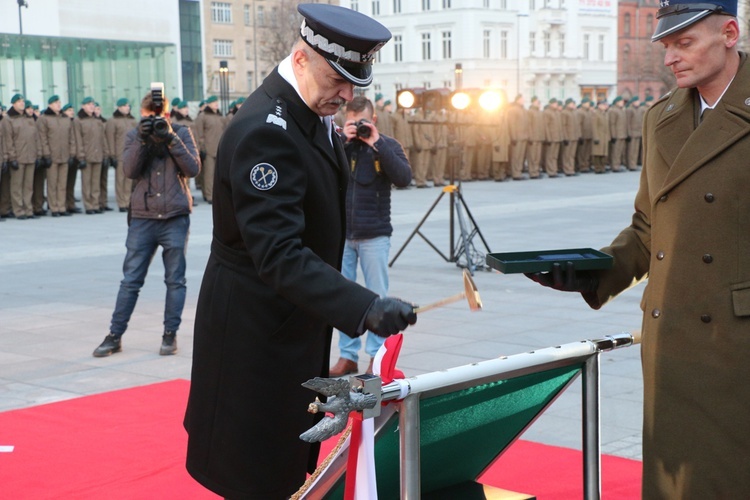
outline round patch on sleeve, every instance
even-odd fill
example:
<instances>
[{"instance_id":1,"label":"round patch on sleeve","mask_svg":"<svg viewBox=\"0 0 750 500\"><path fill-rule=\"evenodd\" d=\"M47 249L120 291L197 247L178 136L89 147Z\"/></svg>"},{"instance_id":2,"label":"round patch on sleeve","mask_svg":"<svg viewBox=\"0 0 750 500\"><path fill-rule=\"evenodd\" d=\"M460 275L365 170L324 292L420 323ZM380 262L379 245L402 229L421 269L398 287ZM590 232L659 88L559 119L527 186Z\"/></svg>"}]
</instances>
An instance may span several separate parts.
<instances>
[{"instance_id":1,"label":"round patch on sleeve","mask_svg":"<svg viewBox=\"0 0 750 500\"><path fill-rule=\"evenodd\" d=\"M277 169L268 163L259 163L252 168L250 175L250 179L253 186L257 189L263 191L269 190L276 185L278 178Z\"/></svg>"}]
</instances>

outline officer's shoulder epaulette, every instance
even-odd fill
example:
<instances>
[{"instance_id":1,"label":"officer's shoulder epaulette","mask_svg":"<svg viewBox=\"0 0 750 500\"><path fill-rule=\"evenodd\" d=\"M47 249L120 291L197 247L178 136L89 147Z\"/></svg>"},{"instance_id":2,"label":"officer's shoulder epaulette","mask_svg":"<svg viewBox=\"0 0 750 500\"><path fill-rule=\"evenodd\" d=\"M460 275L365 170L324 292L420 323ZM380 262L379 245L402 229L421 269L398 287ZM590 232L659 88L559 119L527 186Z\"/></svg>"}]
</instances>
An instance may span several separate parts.
<instances>
[{"instance_id":1,"label":"officer's shoulder epaulette","mask_svg":"<svg viewBox=\"0 0 750 500\"><path fill-rule=\"evenodd\" d=\"M673 88L657 99L654 102L652 106L654 106L664 101L665 101L671 97L676 89L677 88Z\"/></svg>"},{"instance_id":2,"label":"officer's shoulder epaulette","mask_svg":"<svg viewBox=\"0 0 750 500\"><path fill-rule=\"evenodd\" d=\"M271 102L272 106L266 118L266 123L273 124L282 127L285 131L287 128L287 103L282 99L278 97Z\"/></svg>"}]
</instances>

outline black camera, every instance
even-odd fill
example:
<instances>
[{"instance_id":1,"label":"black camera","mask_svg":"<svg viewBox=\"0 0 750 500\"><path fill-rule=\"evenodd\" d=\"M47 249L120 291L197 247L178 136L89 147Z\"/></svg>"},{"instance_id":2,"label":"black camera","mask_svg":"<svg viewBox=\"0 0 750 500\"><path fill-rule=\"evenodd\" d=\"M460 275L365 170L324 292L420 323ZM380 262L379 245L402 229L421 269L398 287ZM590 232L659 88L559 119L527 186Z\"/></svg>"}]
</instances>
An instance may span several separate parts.
<instances>
[{"instance_id":1,"label":"black camera","mask_svg":"<svg viewBox=\"0 0 750 500\"><path fill-rule=\"evenodd\" d=\"M360 138L364 138L365 139L370 138L371 134L371 128L367 124L372 123L365 119L361 119L355 124L356 128L356 136Z\"/></svg>"},{"instance_id":2,"label":"black camera","mask_svg":"<svg viewBox=\"0 0 750 500\"><path fill-rule=\"evenodd\" d=\"M162 115L164 111L164 82L151 82L151 91L152 103L150 109L154 114L152 118L153 126L153 133L158 137L163 137L167 135L169 130L169 126L166 120Z\"/></svg>"}]
</instances>

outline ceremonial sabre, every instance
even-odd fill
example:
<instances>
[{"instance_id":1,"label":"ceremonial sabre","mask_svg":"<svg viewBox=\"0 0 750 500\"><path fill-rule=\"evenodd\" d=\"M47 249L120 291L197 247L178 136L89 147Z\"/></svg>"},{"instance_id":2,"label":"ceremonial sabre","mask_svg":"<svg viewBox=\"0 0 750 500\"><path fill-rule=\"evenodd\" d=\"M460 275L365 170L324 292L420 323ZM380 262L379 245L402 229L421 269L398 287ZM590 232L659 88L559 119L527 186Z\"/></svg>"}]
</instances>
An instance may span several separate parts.
<instances>
[{"instance_id":1,"label":"ceremonial sabre","mask_svg":"<svg viewBox=\"0 0 750 500\"><path fill-rule=\"evenodd\" d=\"M463 271L464 291L460 293L423 306L418 307L414 309L414 312L418 314L424 312L466 299L468 303L469 307L472 312L478 311L482 309L482 302L476 286L469 272L465 268Z\"/></svg>"}]
</instances>

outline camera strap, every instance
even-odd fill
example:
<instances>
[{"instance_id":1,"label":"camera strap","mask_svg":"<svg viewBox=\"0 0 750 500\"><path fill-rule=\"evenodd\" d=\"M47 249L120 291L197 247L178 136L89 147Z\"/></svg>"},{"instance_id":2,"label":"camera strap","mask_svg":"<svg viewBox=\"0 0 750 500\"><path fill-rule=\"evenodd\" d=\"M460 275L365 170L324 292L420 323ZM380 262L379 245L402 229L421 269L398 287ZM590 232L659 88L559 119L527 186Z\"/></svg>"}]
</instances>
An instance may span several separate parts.
<instances>
[{"instance_id":1,"label":"camera strap","mask_svg":"<svg viewBox=\"0 0 750 500\"><path fill-rule=\"evenodd\" d=\"M377 175L381 175L380 157L379 152L373 148L373 161L375 170ZM354 148L354 150L351 154L350 165L351 172L354 173L357 164L358 152L357 153L358 148Z\"/></svg>"}]
</instances>

